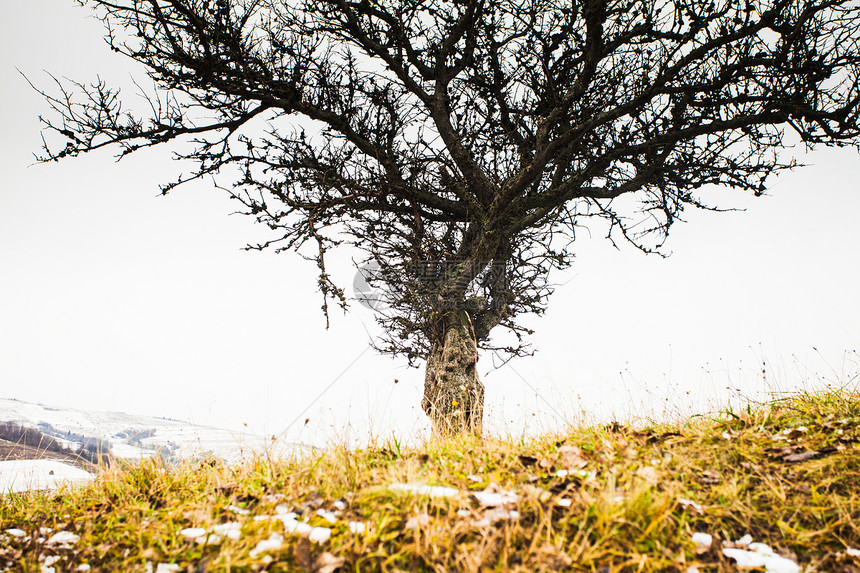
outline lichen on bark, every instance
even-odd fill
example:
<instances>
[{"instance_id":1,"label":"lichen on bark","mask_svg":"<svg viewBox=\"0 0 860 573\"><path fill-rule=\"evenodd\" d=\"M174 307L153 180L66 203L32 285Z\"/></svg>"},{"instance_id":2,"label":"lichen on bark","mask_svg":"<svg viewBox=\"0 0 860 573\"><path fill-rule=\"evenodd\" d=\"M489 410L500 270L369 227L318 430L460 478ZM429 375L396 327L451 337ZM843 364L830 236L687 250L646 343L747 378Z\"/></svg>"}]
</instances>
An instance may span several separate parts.
<instances>
[{"instance_id":1,"label":"lichen on bark","mask_svg":"<svg viewBox=\"0 0 860 573\"><path fill-rule=\"evenodd\" d=\"M477 374L478 351L474 329L468 311L458 308L448 311L443 317L443 333L440 341L434 344L427 359L422 407L432 422L435 432L445 434L464 432L480 433L482 427L484 388Z\"/></svg>"}]
</instances>

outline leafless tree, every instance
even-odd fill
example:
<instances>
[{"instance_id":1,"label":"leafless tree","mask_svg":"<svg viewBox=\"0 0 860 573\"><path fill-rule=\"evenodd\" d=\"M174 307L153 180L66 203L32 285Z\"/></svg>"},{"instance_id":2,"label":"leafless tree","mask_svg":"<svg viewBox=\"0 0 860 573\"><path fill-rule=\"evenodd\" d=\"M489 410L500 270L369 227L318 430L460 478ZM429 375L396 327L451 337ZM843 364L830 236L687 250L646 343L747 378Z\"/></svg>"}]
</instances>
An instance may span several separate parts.
<instances>
[{"instance_id":1,"label":"leafless tree","mask_svg":"<svg viewBox=\"0 0 860 573\"><path fill-rule=\"evenodd\" d=\"M167 144L196 167L163 187L164 194L183 182L214 176L248 214L271 229L271 241L250 247L297 251L316 260L327 320L329 299L345 304L347 299L326 270L326 252L344 243L358 247L375 270L367 279L385 298L378 317L387 334L376 343L380 350L427 363L423 407L439 430L480 430L484 390L475 370L479 349L493 348L490 331L509 329L520 342L494 348L510 357L528 352L517 319L524 313L542 313L551 290L548 272L570 265L575 231L596 219L608 221L609 240L624 239L647 251L658 249L685 206L706 207L695 191L711 184L763 193L770 174L794 166L778 154L794 137L809 145L857 145L860 138L860 3L852 0L82 0L105 22L110 47L143 65L154 85L145 113L126 112L117 89L104 85L61 81L42 92L53 109L45 118L45 161L112 146L123 156L148 146Z\"/></svg>"}]
</instances>

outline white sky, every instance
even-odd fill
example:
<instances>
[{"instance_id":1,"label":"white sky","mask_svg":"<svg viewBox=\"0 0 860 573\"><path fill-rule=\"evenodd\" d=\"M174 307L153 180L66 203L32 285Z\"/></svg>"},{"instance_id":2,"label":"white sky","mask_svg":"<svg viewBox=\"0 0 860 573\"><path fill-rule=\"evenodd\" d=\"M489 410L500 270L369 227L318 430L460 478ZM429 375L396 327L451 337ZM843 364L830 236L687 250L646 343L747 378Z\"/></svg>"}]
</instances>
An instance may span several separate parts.
<instances>
[{"instance_id":1,"label":"white sky","mask_svg":"<svg viewBox=\"0 0 860 573\"><path fill-rule=\"evenodd\" d=\"M424 373L368 349L368 331L375 332L372 314L358 305L349 316L334 315L331 330L325 331L313 266L291 254L244 252L240 248L264 235L247 217L227 216L234 208L221 192L202 184L181 188L166 198L157 197L157 184L176 178L180 168L165 151L147 152L115 164L110 151L50 165L31 165L40 145L38 117L47 108L14 68L45 88L50 80L43 70L85 82L100 77L126 83L133 66L104 47L99 23L69 0L6 0L0 22L2 113L0 204L0 396L55 405L155 415L262 433L286 433L286 438L321 443L333 437L362 438L371 426L375 435L411 435L427 427L419 405ZM661 416L716 408L732 397L765 398L764 391L784 391L847 380L860 370L860 224L860 155L853 151L823 150L804 158L810 166L782 176L771 187L771 196L757 199L714 188L704 198L748 210L723 214L691 212L670 238L668 260L609 246L599 230L575 245L578 261L564 277L545 318L532 321L538 354L491 372L489 355L479 362L487 389L486 425L498 433L553 429L559 416ZM348 252L334 266L344 286L353 284Z\"/></svg>"}]
</instances>

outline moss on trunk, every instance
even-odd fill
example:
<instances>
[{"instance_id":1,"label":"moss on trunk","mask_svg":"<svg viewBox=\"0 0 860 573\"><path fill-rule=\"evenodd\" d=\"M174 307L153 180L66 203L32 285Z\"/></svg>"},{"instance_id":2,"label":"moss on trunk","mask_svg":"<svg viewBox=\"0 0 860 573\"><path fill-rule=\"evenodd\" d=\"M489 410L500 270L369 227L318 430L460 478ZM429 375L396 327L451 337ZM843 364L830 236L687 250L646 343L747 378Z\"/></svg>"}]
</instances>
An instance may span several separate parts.
<instances>
[{"instance_id":1,"label":"moss on trunk","mask_svg":"<svg viewBox=\"0 0 860 573\"><path fill-rule=\"evenodd\" d=\"M484 388L477 374L476 364L478 359L477 344L473 327L467 311L459 309L445 313L442 342L434 345L427 360L424 395L421 406L430 418L437 433L447 434L465 432L481 433L484 393Z\"/></svg>"}]
</instances>

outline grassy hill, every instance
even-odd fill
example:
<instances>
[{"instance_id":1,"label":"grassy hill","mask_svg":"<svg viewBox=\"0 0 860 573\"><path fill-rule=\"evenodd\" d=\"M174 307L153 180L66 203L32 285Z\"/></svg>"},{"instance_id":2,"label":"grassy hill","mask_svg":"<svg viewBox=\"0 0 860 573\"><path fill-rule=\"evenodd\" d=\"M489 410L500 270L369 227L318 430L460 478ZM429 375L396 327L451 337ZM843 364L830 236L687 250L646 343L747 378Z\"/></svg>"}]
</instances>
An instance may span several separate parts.
<instances>
[{"instance_id":1,"label":"grassy hill","mask_svg":"<svg viewBox=\"0 0 860 573\"><path fill-rule=\"evenodd\" d=\"M420 448L403 448L395 441L364 450L338 448L290 460L258 459L232 467L215 461L165 467L157 460L104 469L99 479L86 488L0 497L0 570L115 571L391 571L667 571L686 572L735 571L746 562L753 570L860 573L860 393L843 390L785 398L767 405L690 419L678 424L633 429L617 423L534 439L457 439L429 441Z\"/></svg>"}]
</instances>

